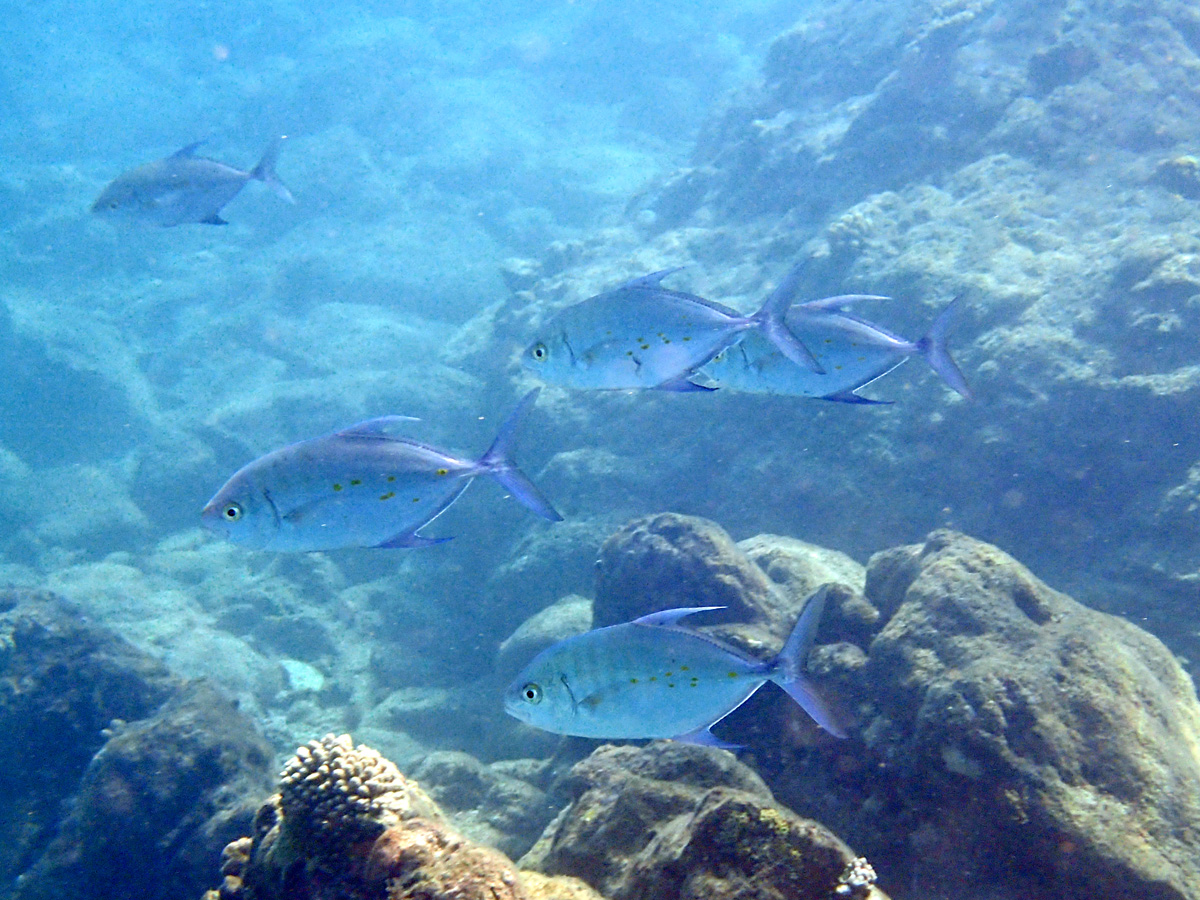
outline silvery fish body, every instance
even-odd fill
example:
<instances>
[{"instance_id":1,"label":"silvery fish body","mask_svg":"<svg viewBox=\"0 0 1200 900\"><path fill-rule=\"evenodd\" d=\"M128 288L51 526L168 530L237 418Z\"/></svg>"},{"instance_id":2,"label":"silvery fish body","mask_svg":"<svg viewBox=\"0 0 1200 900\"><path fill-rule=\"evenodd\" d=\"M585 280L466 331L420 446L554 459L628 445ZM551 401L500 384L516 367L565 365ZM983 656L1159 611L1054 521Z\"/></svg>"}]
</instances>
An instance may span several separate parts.
<instances>
[{"instance_id":1,"label":"silvery fish body","mask_svg":"<svg viewBox=\"0 0 1200 900\"><path fill-rule=\"evenodd\" d=\"M675 609L652 614L629 623L599 629L562 641L542 652L517 676L504 695L505 710L512 716L544 730L562 734L605 739L671 738L697 743L723 745L708 729L738 707L768 679L780 685L824 728L837 736L844 736L833 715L800 673L824 605L824 588L809 599L791 637L777 658L769 662L754 659L716 639L674 624L685 616L716 607Z\"/></svg>"},{"instance_id":2,"label":"silvery fish body","mask_svg":"<svg viewBox=\"0 0 1200 900\"><path fill-rule=\"evenodd\" d=\"M109 184L92 206L92 212L98 215L166 227L188 223L227 224L218 214L250 180L261 180L286 202L294 202L292 195L275 174L274 168L281 140L276 140L268 147L258 165L247 173L219 162L194 155L199 142L183 148L172 155L125 172Z\"/></svg>"},{"instance_id":3,"label":"silvery fish body","mask_svg":"<svg viewBox=\"0 0 1200 900\"><path fill-rule=\"evenodd\" d=\"M522 364L543 381L562 386L596 389L623 389L706 390L689 380L698 368L747 332L762 333L770 345L801 366L815 366L810 353L784 328L782 316L790 300L791 285L774 292L758 313L748 316L694 295L662 288L659 282L677 269L669 269L638 278L612 291L599 294L563 310L551 318L523 354Z\"/></svg>"},{"instance_id":4,"label":"silvery fish body","mask_svg":"<svg viewBox=\"0 0 1200 900\"><path fill-rule=\"evenodd\" d=\"M308 551L360 547L421 547L438 541L416 533L450 506L476 475L490 475L533 511L555 521L561 518L509 458L509 445L517 422L532 405L538 391L528 394L502 427L490 450L477 461L461 459L433 447L388 433L402 417L374 419L336 433L290 445L254 461L235 473L201 512L204 525L249 548L276 551Z\"/></svg>"},{"instance_id":5,"label":"silvery fish body","mask_svg":"<svg viewBox=\"0 0 1200 900\"><path fill-rule=\"evenodd\" d=\"M955 306L954 302L941 313L926 336L917 341L909 341L876 324L842 311L841 307L855 301L886 298L863 295L846 295L798 304L790 309L785 320L789 329L809 347L824 371L819 373L793 363L757 334L748 334L742 341L722 351L699 371L712 386L746 392L809 397L854 403L878 403L860 396L856 392L918 354L924 357L950 387L968 399L972 394L945 344L946 331Z\"/></svg>"}]
</instances>

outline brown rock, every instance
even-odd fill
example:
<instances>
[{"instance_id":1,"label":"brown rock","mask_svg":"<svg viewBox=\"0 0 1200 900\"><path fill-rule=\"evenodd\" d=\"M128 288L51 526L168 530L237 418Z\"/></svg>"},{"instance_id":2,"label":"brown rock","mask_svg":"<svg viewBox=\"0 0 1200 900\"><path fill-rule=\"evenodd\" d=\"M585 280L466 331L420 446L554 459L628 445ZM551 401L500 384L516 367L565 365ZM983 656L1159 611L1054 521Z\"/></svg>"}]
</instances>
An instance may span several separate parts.
<instances>
[{"instance_id":1,"label":"brown rock","mask_svg":"<svg viewBox=\"0 0 1200 900\"><path fill-rule=\"evenodd\" d=\"M900 781L895 794L907 799L914 880L953 893L962 889L964 870L985 871L1001 883L1026 884L1021 896L1032 898L1200 898L1200 706L1189 678L1159 640L1120 618L1093 611L1046 586L1016 561L994 547L953 532L933 532L924 545L888 551L871 560L867 593L880 609L896 610L871 646L865 677L877 687L880 713L864 731L875 752L889 761Z\"/></svg>"},{"instance_id":2,"label":"brown rock","mask_svg":"<svg viewBox=\"0 0 1200 900\"><path fill-rule=\"evenodd\" d=\"M882 897L867 880L850 879L857 858L838 838L818 823L805 820L775 802L760 778L725 751L660 741L643 748L604 746L574 768L569 786L575 798L521 864L546 873L576 875L613 900L721 900L735 897L744 900L824 900L835 896Z\"/></svg>"}]
</instances>

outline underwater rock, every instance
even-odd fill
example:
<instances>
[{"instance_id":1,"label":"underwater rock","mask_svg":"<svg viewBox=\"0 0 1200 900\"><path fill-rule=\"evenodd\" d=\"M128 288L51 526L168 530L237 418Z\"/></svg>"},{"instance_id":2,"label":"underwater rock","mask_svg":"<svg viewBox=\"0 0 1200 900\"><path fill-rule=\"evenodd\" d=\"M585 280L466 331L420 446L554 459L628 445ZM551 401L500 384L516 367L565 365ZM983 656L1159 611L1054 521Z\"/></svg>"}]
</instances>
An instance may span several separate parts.
<instances>
[{"instance_id":1,"label":"underwater rock","mask_svg":"<svg viewBox=\"0 0 1200 900\"><path fill-rule=\"evenodd\" d=\"M589 630L592 625L592 600L572 593L525 620L511 635L502 642L497 652L495 670L498 682L503 686L538 653L557 642Z\"/></svg>"},{"instance_id":2,"label":"underwater rock","mask_svg":"<svg viewBox=\"0 0 1200 900\"><path fill-rule=\"evenodd\" d=\"M1200 765L1200 708L1192 682L1159 640L1122 619L1094 611L1047 587L1016 561L994 547L953 532L932 533L923 545L887 551L871 559L867 595L895 612L870 646L865 678L878 687L879 714L863 734L872 750L896 772L898 796L909 798L908 830L921 880L946 877L945 860L960 859L1012 882L1034 876L1023 897L1194 898L1200 896Z\"/></svg>"},{"instance_id":3,"label":"underwater rock","mask_svg":"<svg viewBox=\"0 0 1200 900\"><path fill-rule=\"evenodd\" d=\"M7 590L0 593L0 725L0 749L6 761L0 798L0 879L9 884L43 853L58 827L62 804L74 795L90 761L106 742L104 731L112 722L140 720L150 715L179 689L179 683L162 664L142 653L107 630L87 624L78 608L49 593Z\"/></svg>"},{"instance_id":4,"label":"underwater rock","mask_svg":"<svg viewBox=\"0 0 1200 900\"><path fill-rule=\"evenodd\" d=\"M112 895L130 899L189 895L212 866L222 846L246 830L252 821L256 804L244 798L261 796L269 787L270 748L247 719L230 702L205 682L191 682L152 717L119 727L87 767L71 810L36 865L22 875L14 897L20 900L40 900L86 896L103 884Z\"/></svg>"},{"instance_id":5,"label":"underwater rock","mask_svg":"<svg viewBox=\"0 0 1200 900\"><path fill-rule=\"evenodd\" d=\"M633 520L608 538L601 549L597 567L594 628L622 623L658 610L685 607L714 606L726 607L728 616L738 622L759 618L761 611L772 606L776 599L771 581L746 556L721 527L705 519L673 513L662 513Z\"/></svg>"},{"instance_id":6,"label":"underwater rock","mask_svg":"<svg viewBox=\"0 0 1200 900\"><path fill-rule=\"evenodd\" d=\"M1123 619L1097 612L1050 588L998 548L951 531L936 531L921 545L894 548L874 555L867 569L866 599L884 618L859 665L860 734L842 745L783 750L774 756L755 747L759 768L779 800L830 825L873 859L884 885L905 885L916 895L973 896L985 884L995 900L1196 900L1200 895L1200 837L1193 826L1200 815L1200 706L1190 679L1161 642ZM809 666L821 671L819 652Z\"/></svg>"},{"instance_id":7,"label":"underwater rock","mask_svg":"<svg viewBox=\"0 0 1200 900\"><path fill-rule=\"evenodd\" d=\"M725 751L674 743L657 742L643 748L605 745L574 767L566 785L573 800L521 862L522 867L582 878L611 900L650 898L657 900L830 900L835 897L884 899L885 895L873 886L867 865L831 832L777 804L760 778Z\"/></svg>"},{"instance_id":8,"label":"underwater rock","mask_svg":"<svg viewBox=\"0 0 1200 900\"><path fill-rule=\"evenodd\" d=\"M545 791L527 780L549 768L549 763L531 760L500 762L486 765L467 753L456 751L438 751L428 754L412 771L412 777L419 782L447 815L454 827L471 840L495 847L514 859L528 851L557 811L550 804ZM520 771L524 778L512 773Z\"/></svg>"},{"instance_id":9,"label":"underwater rock","mask_svg":"<svg viewBox=\"0 0 1200 900\"><path fill-rule=\"evenodd\" d=\"M515 865L498 850L473 843L448 826L440 809L416 783L404 777L393 764L365 745L355 746L348 735L329 735L301 746L280 775L280 792L267 799L254 818L253 835L229 842L223 854L221 888L206 892L205 900L435 900L595 900L574 881L533 878L528 892Z\"/></svg>"},{"instance_id":10,"label":"underwater rock","mask_svg":"<svg viewBox=\"0 0 1200 900\"><path fill-rule=\"evenodd\" d=\"M0 816L0 876L21 900L50 900L88 895L102 885L113 895L134 899L187 894L212 866L222 845L249 823L251 811L236 800L265 786L270 753L251 722L211 687L201 682L184 683L158 662L105 629L89 624L79 608L49 593L7 591L0 594L0 745L6 757Z\"/></svg>"}]
</instances>

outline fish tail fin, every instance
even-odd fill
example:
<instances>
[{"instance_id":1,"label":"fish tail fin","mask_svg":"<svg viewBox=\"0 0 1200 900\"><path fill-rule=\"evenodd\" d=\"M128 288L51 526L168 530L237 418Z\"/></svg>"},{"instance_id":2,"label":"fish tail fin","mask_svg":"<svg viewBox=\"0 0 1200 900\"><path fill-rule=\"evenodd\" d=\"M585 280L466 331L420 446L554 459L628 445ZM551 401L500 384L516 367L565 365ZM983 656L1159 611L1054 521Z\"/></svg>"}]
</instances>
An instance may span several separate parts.
<instances>
[{"instance_id":1,"label":"fish tail fin","mask_svg":"<svg viewBox=\"0 0 1200 900\"><path fill-rule=\"evenodd\" d=\"M540 390L535 388L525 396L501 426L491 446L479 461L478 467L481 472L494 478L510 493L530 510L551 521L561 521L562 517L527 476L516 467L511 458L511 447L517 426L535 402Z\"/></svg>"},{"instance_id":2,"label":"fish tail fin","mask_svg":"<svg viewBox=\"0 0 1200 900\"><path fill-rule=\"evenodd\" d=\"M926 335L916 342L917 348L947 385L966 399L973 399L973 395L960 369L950 354L946 342L947 335L960 299L956 297L937 317Z\"/></svg>"},{"instance_id":3,"label":"fish tail fin","mask_svg":"<svg viewBox=\"0 0 1200 900\"><path fill-rule=\"evenodd\" d=\"M753 324L761 329L766 338L786 357L793 362L818 374L824 374L825 370L810 351L791 331L786 325L785 318L800 285L803 267L797 264L787 275L752 318Z\"/></svg>"},{"instance_id":4,"label":"fish tail fin","mask_svg":"<svg viewBox=\"0 0 1200 900\"><path fill-rule=\"evenodd\" d=\"M251 178L262 181L280 198L289 203L295 203L294 197L289 190L278 177L275 171L275 167L281 145L286 136L282 136L274 139L264 152L259 162L250 173Z\"/></svg>"},{"instance_id":5,"label":"fish tail fin","mask_svg":"<svg viewBox=\"0 0 1200 900\"><path fill-rule=\"evenodd\" d=\"M845 738L846 732L830 706L803 674L804 662L813 643L819 621L825 605L829 585L824 585L808 598L798 621L783 648L774 662L771 680L785 690L805 712L825 730L836 737Z\"/></svg>"}]
</instances>

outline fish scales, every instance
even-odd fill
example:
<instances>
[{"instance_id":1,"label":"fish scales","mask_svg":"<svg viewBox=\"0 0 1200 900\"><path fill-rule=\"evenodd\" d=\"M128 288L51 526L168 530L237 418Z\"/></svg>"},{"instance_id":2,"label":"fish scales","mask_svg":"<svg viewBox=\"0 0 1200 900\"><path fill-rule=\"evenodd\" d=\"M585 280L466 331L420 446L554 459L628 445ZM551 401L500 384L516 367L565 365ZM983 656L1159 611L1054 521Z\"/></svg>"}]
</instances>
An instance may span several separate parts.
<instances>
[{"instance_id":1,"label":"fish scales","mask_svg":"<svg viewBox=\"0 0 1200 900\"><path fill-rule=\"evenodd\" d=\"M673 738L711 723L725 711L737 706L768 678L768 667L760 662L737 658L698 634L679 630L664 632L632 623L616 626L596 641L577 641L564 653L559 680L574 697L576 707L572 733L580 736L605 737L615 728L647 738Z\"/></svg>"},{"instance_id":2,"label":"fish scales","mask_svg":"<svg viewBox=\"0 0 1200 900\"><path fill-rule=\"evenodd\" d=\"M491 476L528 508L555 522L562 518L511 460L510 449L517 423L535 403L537 390L528 393L501 426L491 448L476 461L465 460L430 446L390 434L388 430L404 417L388 417L363 422L343 431L284 447L249 463L233 475L202 510L202 523L233 541L257 549L283 551L329 550L350 547L420 547L439 541L417 533L450 506L477 475Z\"/></svg>"},{"instance_id":3,"label":"fish scales","mask_svg":"<svg viewBox=\"0 0 1200 900\"><path fill-rule=\"evenodd\" d=\"M680 391L709 390L690 380L699 368L744 334L756 331L786 358L801 366L820 367L807 349L785 326L783 316L795 286L795 278L786 279L755 314L748 316L701 297L660 287L661 280L676 270L664 270L634 280L614 290L599 294L559 311L545 325L522 355L522 364L544 382L584 389L654 389Z\"/></svg>"}]
</instances>

